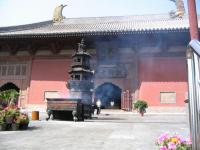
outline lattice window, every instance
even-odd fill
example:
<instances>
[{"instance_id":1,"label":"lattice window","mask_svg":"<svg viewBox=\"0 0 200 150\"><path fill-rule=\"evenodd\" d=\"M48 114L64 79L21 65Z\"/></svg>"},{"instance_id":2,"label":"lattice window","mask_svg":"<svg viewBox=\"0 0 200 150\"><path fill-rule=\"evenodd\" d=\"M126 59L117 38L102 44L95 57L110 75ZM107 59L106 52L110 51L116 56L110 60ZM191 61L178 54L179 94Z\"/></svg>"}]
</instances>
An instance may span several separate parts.
<instances>
[{"instance_id":1,"label":"lattice window","mask_svg":"<svg viewBox=\"0 0 200 150\"><path fill-rule=\"evenodd\" d=\"M75 80L80 80L80 75L75 75Z\"/></svg>"},{"instance_id":2,"label":"lattice window","mask_svg":"<svg viewBox=\"0 0 200 150\"><path fill-rule=\"evenodd\" d=\"M160 92L161 103L167 104L176 103L176 92Z\"/></svg>"},{"instance_id":3,"label":"lattice window","mask_svg":"<svg viewBox=\"0 0 200 150\"><path fill-rule=\"evenodd\" d=\"M21 67L22 66L18 65L16 67L15 75L20 75L21 73Z\"/></svg>"},{"instance_id":4,"label":"lattice window","mask_svg":"<svg viewBox=\"0 0 200 150\"><path fill-rule=\"evenodd\" d=\"M47 98L59 98L59 92L57 91L45 91L44 94L44 101L47 101Z\"/></svg>"},{"instance_id":5,"label":"lattice window","mask_svg":"<svg viewBox=\"0 0 200 150\"><path fill-rule=\"evenodd\" d=\"M15 70L15 66L14 65L10 65L9 64L8 69L7 75L9 76L14 75Z\"/></svg>"},{"instance_id":6,"label":"lattice window","mask_svg":"<svg viewBox=\"0 0 200 150\"><path fill-rule=\"evenodd\" d=\"M27 72L27 64L26 62L12 61L0 61L0 76L1 78L10 77L21 77L26 76Z\"/></svg>"},{"instance_id":7,"label":"lattice window","mask_svg":"<svg viewBox=\"0 0 200 150\"><path fill-rule=\"evenodd\" d=\"M26 75L26 67L27 66L23 65L21 67L21 75L24 75L22 76Z\"/></svg>"},{"instance_id":8,"label":"lattice window","mask_svg":"<svg viewBox=\"0 0 200 150\"><path fill-rule=\"evenodd\" d=\"M2 72L0 73L2 76L6 76L7 72L7 66L2 66L1 69L2 67Z\"/></svg>"}]
</instances>

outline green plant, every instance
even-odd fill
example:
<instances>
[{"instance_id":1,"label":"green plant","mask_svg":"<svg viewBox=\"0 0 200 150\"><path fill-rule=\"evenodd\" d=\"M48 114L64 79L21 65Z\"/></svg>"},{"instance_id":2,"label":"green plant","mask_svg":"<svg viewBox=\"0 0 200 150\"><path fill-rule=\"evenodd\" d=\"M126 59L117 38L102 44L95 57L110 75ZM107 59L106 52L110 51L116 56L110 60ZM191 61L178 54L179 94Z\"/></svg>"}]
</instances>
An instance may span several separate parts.
<instances>
[{"instance_id":1,"label":"green plant","mask_svg":"<svg viewBox=\"0 0 200 150\"><path fill-rule=\"evenodd\" d=\"M18 116L16 116L13 121L14 124L20 124L20 115Z\"/></svg>"},{"instance_id":2,"label":"green plant","mask_svg":"<svg viewBox=\"0 0 200 150\"><path fill-rule=\"evenodd\" d=\"M19 108L18 108L15 106L11 106L4 108L5 114L5 122L8 124L14 123L15 118L19 116L20 114Z\"/></svg>"},{"instance_id":3,"label":"green plant","mask_svg":"<svg viewBox=\"0 0 200 150\"><path fill-rule=\"evenodd\" d=\"M24 113L20 114L19 119L18 117L20 125L21 125L29 124L29 119L27 114L22 114Z\"/></svg>"},{"instance_id":4,"label":"green plant","mask_svg":"<svg viewBox=\"0 0 200 150\"><path fill-rule=\"evenodd\" d=\"M6 129L9 130L12 128L12 130L18 130L18 128L22 129L26 129L28 128L29 120L28 115L24 113L21 113L19 108L17 106L11 105L7 107L2 110L0 110L0 131L2 131L7 130L4 128L8 128Z\"/></svg>"},{"instance_id":5,"label":"green plant","mask_svg":"<svg viewBox=\"0 0 200 150\"><path fill-rule=\"evenodd\" d=\"M19 95L19 94L16 90L12 89L8 89L10 90L1 91L0 94L1 103L8 105L12 105L16 103L16 100Z\"/></svg>"},{"instance_id":6,"label":"green plant","mask_svg":"<svg viewBox=\"0 0 200 150\"><path fill-rule=\"evenodd\" d=\"M5 119L6 113L5 115L5 110L1 110L0 113L0 124L4 124L5 123Z\"/></svg>"},{"instance_id":7,"label":"green plant","mask_svg":"<svg viewBox=\"0 0 200 150\"><path fill-rule=\"evenodd\" d=\"M145 113L146 112L146 108L148 108L148 105L146 101L141 100L137 100L134 104L134 109L138 110L140 113Z\"/></svg>"},{"instance_id":8,"label":"green plant","mask_svg":"<svg viewBox=\"0 0 200 150\"><path fill-rule=\"evenodd\" d=\"M5 124L5 121L0 119L0 125L3 124Z\"/></svg>"},{"instance_id":9,"label":"green plant","mask_svg":"<svg viewBox=\"0 0 200 150\"><path fill-rule=\"evenodd\" d=\"M4 110L7 110L5 111L6 113L6 117L14 117L18 115L20 114L18 113L20 113L18 109L9 108Z\"/></svg>"}]
</instances>

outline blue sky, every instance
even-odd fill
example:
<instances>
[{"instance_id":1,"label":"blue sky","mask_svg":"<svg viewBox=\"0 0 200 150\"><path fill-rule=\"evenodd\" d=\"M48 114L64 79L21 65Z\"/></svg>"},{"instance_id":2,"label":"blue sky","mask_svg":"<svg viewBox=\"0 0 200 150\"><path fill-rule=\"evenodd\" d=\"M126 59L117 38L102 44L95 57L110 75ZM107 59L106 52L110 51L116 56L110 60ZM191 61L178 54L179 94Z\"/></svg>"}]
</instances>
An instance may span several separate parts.
<instances>
[{"instance_id":1,"label":"blue sky","mask_svg":"<svg viewBox=\"0 0 200 150\"><path fill-rule=\"evenodd\" d=\"M0 0L0 26L8 26L33 23L44 21L52 19L53 11L56 6L60 4L65 4L69 5L63 10L63 15L68 18L79 17L85 17L108 16L112 16L131 15L154 14L167 13L175 8L174 3L169 0ZM198 8L198 12L200 15L200 0L196 0ZM186 9L187 8L186 3L187 0L184 0Z\"/></svg>"}]
</instances>

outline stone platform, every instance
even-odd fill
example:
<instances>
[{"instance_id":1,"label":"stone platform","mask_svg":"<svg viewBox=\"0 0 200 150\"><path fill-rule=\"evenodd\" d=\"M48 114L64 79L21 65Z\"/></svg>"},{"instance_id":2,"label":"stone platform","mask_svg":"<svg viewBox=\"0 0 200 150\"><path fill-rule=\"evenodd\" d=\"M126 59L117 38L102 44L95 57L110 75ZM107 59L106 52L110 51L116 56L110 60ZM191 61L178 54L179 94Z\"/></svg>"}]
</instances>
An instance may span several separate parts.
<instances>
[{"instance_id":1,"label":"stone platform","mask_svg":"<svg viewBox=\"0 0 200 150\"><path fill-rule=\"evenodd\" d=\"M11 149L19 150L23 149L28 150L55 150L66 150L70 148L70 150L108 150L112 149L119 150L152 150L159 149L155 146L155 142L159 135L164 132L176 133L180 134L185 137L189 137L189 131L188 122L187 118L185 114L163 114L159 113L155 114L147 113L142 117L138 114L131 112L122 112L118 110L114 111L107 110L103 110L101 114L93 116L93 119L89 120L85 120L85 122L61 121L57 120L51 121L45 121L46 113L40 112L40 121L31 121L28 130L24 131L10 131L0 132L0 150L13 150Z\"/></svg>"}]
</instances>

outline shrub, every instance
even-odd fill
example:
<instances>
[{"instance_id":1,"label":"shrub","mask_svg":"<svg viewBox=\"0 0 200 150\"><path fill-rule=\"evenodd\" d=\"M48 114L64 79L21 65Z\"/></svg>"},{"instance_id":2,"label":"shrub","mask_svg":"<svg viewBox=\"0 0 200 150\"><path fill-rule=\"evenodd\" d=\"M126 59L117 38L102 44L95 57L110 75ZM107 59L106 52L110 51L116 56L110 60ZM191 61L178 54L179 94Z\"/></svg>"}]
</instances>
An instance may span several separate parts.
<instances>
[{"instance_id":1,"label":"shrub","mask_svg":"<svg viewBox=\"0 0 200 150\"><path fill-rule=\"evenodd\" d=\"M134 104L134 109L137 109L140 113L145 112L146 112L146 108L148 108L148 105L146 101L142 100L137 100Z\"/></svg>"},{"instance_id":2,"label":"shrub","mask_svg":"<svg viewBox=\"0 0 200 150\"><path fill-rule=\"evenodd\" d=\"M19 123L22 125L29 124L29 119L27 114L23 113L21 113L19 117Z\"/></svg>"}]
</instances>

